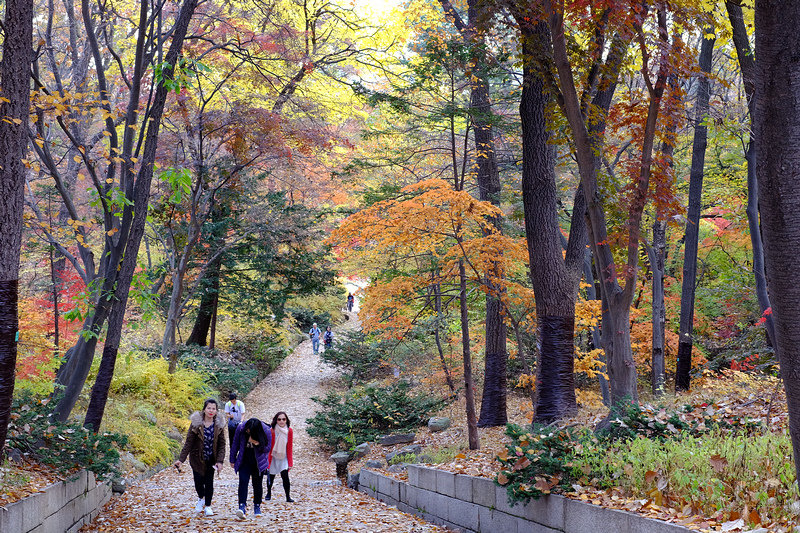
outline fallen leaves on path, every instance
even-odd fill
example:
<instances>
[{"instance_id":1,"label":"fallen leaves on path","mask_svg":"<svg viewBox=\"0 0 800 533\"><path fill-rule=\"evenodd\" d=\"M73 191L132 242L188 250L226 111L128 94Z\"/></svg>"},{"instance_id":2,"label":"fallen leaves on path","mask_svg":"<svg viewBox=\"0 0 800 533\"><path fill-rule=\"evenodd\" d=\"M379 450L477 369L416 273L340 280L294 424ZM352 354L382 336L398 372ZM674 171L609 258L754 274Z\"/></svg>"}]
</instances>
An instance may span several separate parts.
<instances>
[{"instance_id":1,"label":"fallen leaves on path","mask_svg":"<svg viewBox=\"0 0 800 533\"><path fill-rule=\"evenodd\" d=\"M269 531L274 532L386 532L429 533L447 531L364 495L338 485L335 475L335 466L328 457L306 433L306 419L314 415L316 405L310 397L324 395L326 389L339 378L334 369L324 364L313 354L310 341L305 341L245 398L246 418L255 417L270 423L276 411L287 411L294 433L294 467L290 473L292 503L286 503L281 478L275 480L272 500L262 504L263 517L240 520L236 518L238 478L227 463L215 481L212 507L216 515L209 517L193 512L197 499L190 470L179 474L172 468L161 471L149 479L133 483L123 495L113 497L96 520L81 530L85 533L159 533L212 531L217 532ZM253 494L250 486L248 508L252 511ZM347 327L358 327L357 318L347 322Z\"/></svg>"}]
</instances>

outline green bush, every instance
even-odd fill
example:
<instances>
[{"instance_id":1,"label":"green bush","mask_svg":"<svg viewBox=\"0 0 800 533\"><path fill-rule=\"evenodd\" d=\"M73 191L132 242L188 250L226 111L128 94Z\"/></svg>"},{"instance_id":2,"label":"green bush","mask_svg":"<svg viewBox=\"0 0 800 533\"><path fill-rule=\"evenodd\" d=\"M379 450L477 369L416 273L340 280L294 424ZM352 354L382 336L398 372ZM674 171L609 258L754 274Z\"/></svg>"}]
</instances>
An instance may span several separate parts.
<instances>
[{"instance_id":1,"label":"green bush","mask_svg":"<svg viewBox=\"0 0 800 533\"><path fill-rule=\"evenodd\" d=\"M336 337L332 346L321 353L321 359L327 363L334 366L343 371L343 378L349 384L373 378L381 372L382 367L381 363L385 352L379 343L373 342L362 331L346 330Z\"/></svg>"},{"instance_id":2,"label":"green bush","mask_svg":"<svg viewBox=\"0 0 800 533\"><path fill-rule=\"evenodd\" d=\"M215 356L217 352L203 348L189 347L182 347L179 357L179 366L201 374L207 377L206 385L218 391L221 397L226 397L227 393L235 391L242 397L255 387L259 372L255 366L241 364L220 359Z\"/></svg>"},{"instance_id":3,"label":"green bush","mask_svg":"<svg viewBox=\"0 0 800 533\"><path fill-rule=\"evenodd\" d=\"M325 325L331 324L331 316L329 312L303 308L291 308L287 309L295 320L298 326L302 331L307 332L316 322L324 331Z\"/></svg>"},{"instance_id":4,"label":"green bush","mask_svg":"<svg viewBox=\"0 0 800 533\"><path fill-rule=\"evenodd\" d=\"M231 346L230 350L249 363L255 365L261 376L270 374L289 354L288 342L282 336L262 331L256 331L229 339Z\"/></svg>"},{"instance_id":5,"label":"green bush","mask_svg":"<svg viewBox=\"0 0 800 533\"><path fill-rule=\"evenodd\" d=\"M394 432L412 431L426 423L431 414L439 409L445 404L444 400L424 393L412 395L408 383L400 383L385 387L370 386L353 389L340 396L331 390L325 398L312 398L321 408L313 418L306 419L309 425L308 433L330 448L349 447L359 442L374 440L378 435Z\"/></svg>"},{"instance_id":6,"label":"green bush","mask_svg":"<svg viewBox=\"0 0 800 533\"><path fill-rule=\"evenodd\" d=\"M50 410L47 406L49 400L38 400L28 394L12 399L11 412L11 420L8 431L7 446L28 454L44 464L51 466L64 473L80 468L85 468L95 473L101 478L117 473L116 466L119 459L118 449L126 445L128 437L115 433L93 433L77 423L71 422L64 423L50 419Z\"/></svg>"},{"instance_id":7,"label":"green bush","mask_svg":"<svg viewBox=\"0 0 800 533\"><path fill-rule=\"evenodd\" d=\"M633 466L646 464L655 469L661 459L647 460L633 458L644 445L651 455L660 450L685 448L690 456L701 441L725 436L729 439L740 438L758 440L761 436L755 430L758 426L745 418L715 416L706 410L708 404L684 407L683 413L690 416L681 417L679 413L660 408L645 407L623 402L618 404L608 427L595 434L587 429L551 429L545 426L521 427L509 424L505 432L512 440L498 458L504 467L494 480L507 488L509 502L526 501L557 490L569 491L574 484L597 486L603 488L618 487L623 476L629 480L641 478L643 485L646 470Z\"/></svg>"}]
</instances>

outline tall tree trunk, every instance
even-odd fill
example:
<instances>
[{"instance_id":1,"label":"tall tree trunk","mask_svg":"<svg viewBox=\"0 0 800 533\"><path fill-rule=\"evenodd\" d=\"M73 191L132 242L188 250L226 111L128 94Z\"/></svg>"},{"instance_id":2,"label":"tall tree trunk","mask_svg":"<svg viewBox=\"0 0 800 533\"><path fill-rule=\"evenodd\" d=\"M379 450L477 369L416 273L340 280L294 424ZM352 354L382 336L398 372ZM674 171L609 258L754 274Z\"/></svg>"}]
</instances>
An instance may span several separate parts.
<instances>
[{"instance_id":1,"label":"tall tree trunk","mask_svg":"<svg viewBox=\"0 0 800 533\"><path fill-rule=\"evenodd\" d=\"M707 129L705 122L709 110L710 86L708 75L711 69L712 56L715 39L703 38L699 61L700 67L704 75L699 78L697 96L695 107L695 126L690 174L688 209L684 241L685 245L679 333L679 345L677 359L675 385L676 391L688 390L690 385L691 358L693 345L693 327L700 214L705 155L707 144Z\"/></svg>"},{"instance_id":2,"label":"tall tree trunk","mask_svg":"<svg viewBox=\"0 0 800 533\"><path fill-rule=\"evenodd\" d=\"M476 450L480 447L475 409L474 386L472 368L467 300L466 279L466 275L464 261L460 259L459 264L460 294L459 292L460 306L460 314L462 334L462 343L463 363L465 387L465 398L468 432L469 449Z\"/></svg>"},{"instance_id":3,"label":"tall tree trunk","mask_svg":"<svg viewBox=\"0 0 800 533\"><path fill-rule=\"evenodd\" d=\"M756 153L755 140L752 135L746 150L748 199L746 211L748 218L748 225L753 253L753 269L755 281L755 290L761 313L764 318L769 342L773 342L775 332L773 316L767 311L771 306L765 273L764 260L764 252L758 210L758 184L756 176ZM736 50L748 103L751 131L753 131L754 112L756 103L755 88L755 60L750 45L750 41L745 24L740 0L729 0L725 2L732 30L732 38Z\"/></svg>"},{"instance_id":4,"label":"tall tree trunk","mask_svg":"<svg viewBox=\"0 0 800 533\"><path fill-rule=\"evenodd\" d=\"M3 99L0 103L0 166L0 459L6 440L15 380L15 371L19 330L18 313L18 286L23 218L25 169L22 162L26 153L30 90L30 70L33 57L32 38L33 0L7 0L5 4L4 37L0 67L0 85Z\"/></svg>"},{"instance_id":5,"label":"tall tree trunk","mask_svg":"<svg viewBox=\"0 0 800 533\"><path fill-rule=\"evenodd\" d=\"M588 300L601 300L599 290L595 288L598 285L592 264L591 250L587 247L585 254L583 265L583 273L584 279L587 285L586 292ZM607 377L600 375L598 378L604 405L610 406L610 391ZM601 334L599 326L593 326L591 330L590 345L592 349L600 348L602 344L601 339ZM600 360L602 364L601 371L607 374L606 358L604 352L600 356Z\"/></svg>"},{"instance_id":6,"label":"tall tree trunk","mask_svg":"<svg viewBox=\"0 0 800 533\"><path fill-rule=\"evenodd\" d=\"M646 82L649 101L643 130L639 171L628 207L626 226L628 230L626 262L621 272L617 266L609 243L608 228L598 177L598 154L602 154L603 131L594 126L595 114L588 115L576 89L574 74L567 49L564 24L563 2L545 0L544 5L548 18L553 46L552 55L558 76L558 82L563 101L563 108L572 134L581 181L586 199L589 241L600 276L603 300L607 304L603 314L603 343L607 358L612 405L624 399L638 401L636 369L631 350L629 317L638 273L640 225L650 183L653 149L662 96L668 76L669 62L665 58L670 52L667 14L662 6L655 15L661 42L660 57L652 63L659 66L655 81L650 80L649 62L642 64L642 77ZM615 56L615 49L626 49L624 40L614 37L607 62ZM634 28L642 47L645 41L642 27L637 22ZM616 79L615 73L609 80L612 90Z\"/></svg>"},{"instance_id":7,"label":"tall tree trunk","mask_svg":"<svg viewBox=\"0 0 800 533\"><path fill-rule=\"evenodd\" d=\"M191 345L206 346L210 326L215 307L219 297L220 278L222 257L220 256L212 262L206 272L201 300L192 330L186 342L187 345Z\"/></svg>"},{"instance_id":8,"label":"tall tree trunk","mask_svg":"<svg viewBox=\"0 0 800 533\"><path fill-rule=\"evenodd\" d=\"M131 284L137 261L139 247L144 233L157 146L161 121L168 92L163 82L157 88L150 114L142 157L142 164L132 191L134 212L116 286L113 320L109 320L109 326L101 363L104 373L98 372L97 380L92 389L91 397L84 424L98 431L103 416L121 338L121 332ZM165 61L170 66L176 65L191 19L200 0L185 0L175 23L173 36ZM72 392L68 399L67 394L57 407L58 419L64 420L68 417L86 380L88 369L80 381L80 385L73 379L68 385L67 390ZM163 70L164 79L171 79L174 71L169 67Z\"/></svg>"},{"instance_id":9,"label":"tall tree trunk","mask_svg":"<svg viewBox=\"0 0 800 533\"><path fill-rule=\"evenodd\" d=\"M653 246L647 246L647 251L652 273L652 345L651 378L652 392L654 396L662 396L665 392L665 335L666 313L664 295L664 274L666 239L666 221L659 218L653 224Z\"/></svg>"},{"instance_id":10,"label":"tall tree trunk","mask_svg":"<svg viewBox=\"0 0 800 533\"><path fill-rule=\"evenodd\" d=\"M545 423L574 414L578 410L574 388L574 329L575 307L586 238L582 189L577 190L566 260L563 258L558 217L555 172L555 151L549 140L546 118L547 94L538 66L534 59L550 46L546 23L532 24L527 14L518 14L517 19L522 35L523 71L524 80L520 105L523 148L522 190L526 233L530 265L530 275L535 295L538 339L538 388L535 421Z\"/></svg>"},{"instance_id":11,"label":"tall tree trunk","mask_svg":"<svg viewBox=\"0 0 800 533\"><path fill-rule=\"evenodd\" d=\"M775 0L758 0L755 4L755 45L758 55L755 80L756 112L754 116L754 132L756 143L756 169L760 196L759 201L763 233L766 271L775 323L775 347L781 367L781 374L785 387L789 416L789 432L792 440L795 468L800 478L800 305L800 265L795 254L800 247L800 210L796 209L800 201L800 61L800 44L795 31L800 24L800 3Z\"/></svg>"}]
</instances>

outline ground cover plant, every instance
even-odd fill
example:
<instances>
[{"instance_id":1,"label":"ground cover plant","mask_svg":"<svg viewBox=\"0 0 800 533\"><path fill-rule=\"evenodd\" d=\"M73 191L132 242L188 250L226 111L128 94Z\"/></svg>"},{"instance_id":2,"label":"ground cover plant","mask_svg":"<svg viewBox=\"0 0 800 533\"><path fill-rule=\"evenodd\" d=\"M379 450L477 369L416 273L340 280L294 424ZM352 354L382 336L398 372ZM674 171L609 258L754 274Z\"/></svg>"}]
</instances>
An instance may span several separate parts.
<instances>
[{"instance_id":1,"label":"ground cover plant","mask_svg":"<svg viewBox=\"0 0 800 533\"><path fill-rule=\"evenodd\" d=\"M773 408L776 380L754 378L735 371L726 371L726 378L757 392L752 400L732 402L734 393L728 393L723 401L695 401L675 407L629 405L619 410L607 429L595 433L588 427L523 427L511 424L507 429L509 441L497 456L501 466L494 480L507 489L509 501L523 502L554 491L602 503L616 503L630 510L650 509L667 510L680 522L709 528L715 523L732 530L738 527L758 527L785 528L797 515L798 501L791 445L785 426L785 413ZM717 392L725 393L724 382Z\"/></svg>"}]
</instances>

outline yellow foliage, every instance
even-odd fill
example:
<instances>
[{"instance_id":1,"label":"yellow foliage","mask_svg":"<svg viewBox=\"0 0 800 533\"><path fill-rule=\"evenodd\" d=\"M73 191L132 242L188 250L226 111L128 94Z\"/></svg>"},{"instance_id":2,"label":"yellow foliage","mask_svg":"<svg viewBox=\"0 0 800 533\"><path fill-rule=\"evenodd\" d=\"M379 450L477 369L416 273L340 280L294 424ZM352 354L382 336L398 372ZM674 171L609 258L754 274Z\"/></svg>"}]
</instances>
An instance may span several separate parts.
<instances>
[{"instance_id":1,"label":"yellow foliage","mask_svg":"<svg viewBox=\"0 0 800 533\"><path fill-rule=\"evenodd\" d=\"M575 356L574 369L575 373L586 373L589 378L594 378L600 376L607 377L607 375L601 370L604 366L599 357L603 354L603 349L594 349L587 352L583 352L576 347Z\"/></svg>"},{"instance_id":2,"label":"yellow foliage","mask_svg":"<svg viewBox=\"0 0 800 533\"><path fill-rule=\"evenodd\" d=\"M517 381L516 388L526 388L530 387L531 389L535 390L536 386L536 380L534 375L525 374L521 374Z\"/></svg>"},{"instance_id":3,"label":"yellow foliage","mask_svg":"<svg viewBox=\"0 0 800 533\"><path fill-rule=\"evenodd\" d=\"M603 404L601 395L591 390L584 390L579 388L575 390L578 405L595 409L603 408Z\"/></svg>"}]
</instances>

